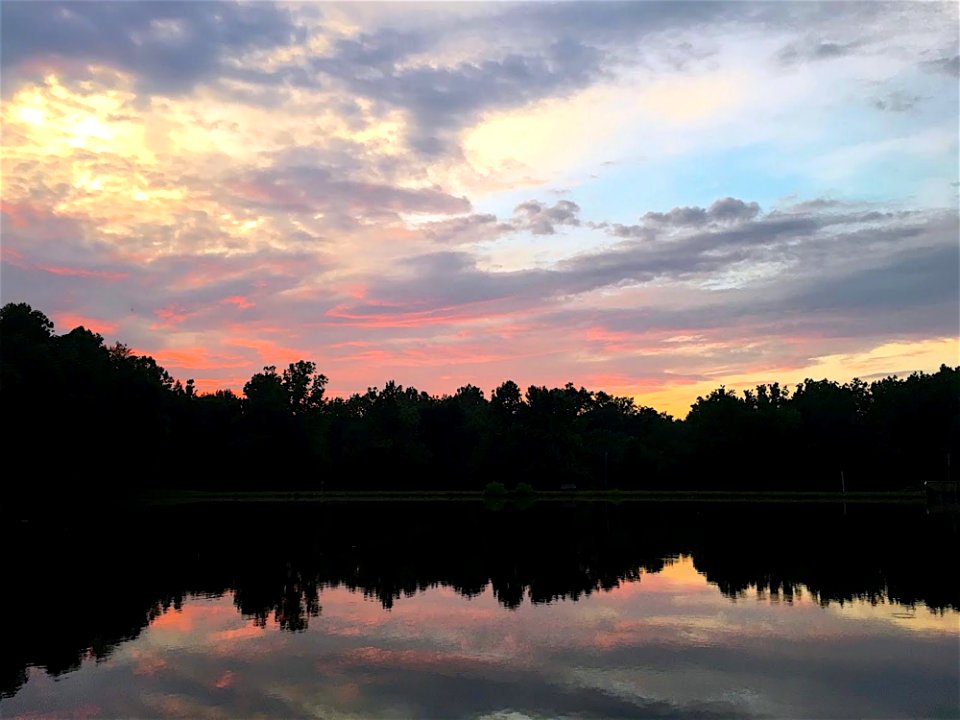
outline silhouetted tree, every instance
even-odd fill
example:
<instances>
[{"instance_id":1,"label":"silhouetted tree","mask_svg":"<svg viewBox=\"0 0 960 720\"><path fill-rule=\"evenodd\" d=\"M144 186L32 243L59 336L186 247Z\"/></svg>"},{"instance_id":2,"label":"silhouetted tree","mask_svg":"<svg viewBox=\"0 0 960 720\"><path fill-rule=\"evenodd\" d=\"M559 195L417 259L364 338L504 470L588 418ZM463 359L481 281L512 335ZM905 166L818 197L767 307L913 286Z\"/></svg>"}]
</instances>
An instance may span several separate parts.
<instances>
[{"instance_id":1,"label":"silhouetted tree","mask_svg":"<svg viewBox=\"0 0 960 720\"><path fill-rule=\"evenodd\" d=\"M486 396L470 384L440 398L393 382L344 398L326 399L327 378L311 360L297 360L281 371L271 364L248 379L240 399L229 390L198 394L193 378L181 384L150 356L139 354L120 342L107 347L102 336L80 326L58 336L50 319L25 303L0 307L0 394L5 442L51 476L58 493L72 499L106 497L118 483L103 474L78 482L77 465L99 453L135 470L118 485L132 491L171 484L182 488L483 489L492 478L513 489L522 482L541 490L573 485L579 488L674 489L839 490L841 472L848 490L917 488L927 478L943 479L960 458L960 367L865 383L807 379L792 392L776 382L737 394L721 387L697 399L682 422L627 398L568 384L560 388L532 385L524 392L508 379ZM35 483L4 489L10 500L28 500L39 491Z\"/></svg>"}]
</instances>

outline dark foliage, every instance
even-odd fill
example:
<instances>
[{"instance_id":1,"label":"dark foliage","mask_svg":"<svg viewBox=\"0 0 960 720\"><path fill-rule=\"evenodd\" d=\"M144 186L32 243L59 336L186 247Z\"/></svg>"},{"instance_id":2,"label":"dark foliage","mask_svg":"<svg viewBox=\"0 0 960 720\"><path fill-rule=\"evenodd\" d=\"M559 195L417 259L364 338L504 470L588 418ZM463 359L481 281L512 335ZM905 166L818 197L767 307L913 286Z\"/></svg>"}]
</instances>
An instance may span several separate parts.
<instances>
[{"instance_id":1,"label":"dark foliage","mask_svg":"<svg viewBox=\"0 0 960 720\"><path fill-rule=\"evenodd\" d=\"M80 327L58 336L48 318L22 302L0 308L0 401L7 458L21 457L22 481L3 483L7 501L47 499L54 490L59 498L111 497L155 487L194 489L417 489L482 490L492 479L513 490L521 482L540 490L574 486L579 489L839 490L842 472L847 491L915 488L927 479L945 479L950 456L957 459L960 442L960 367L867 383L806 380L791 391L775 383L738 395L722 387L696 401L683 422L633 401L576 386L520 388L510 380L493 390L488 401L482 390L470 384L440 398L392 382L346 398L325 398L326 378L311 361L298 361L281 370L269 365L245 384L242 398L228 390L198 395L191 380L175 381L153 358L136 354L120 343L107 347L100 335Z\"/></svg>"}]
</instances>

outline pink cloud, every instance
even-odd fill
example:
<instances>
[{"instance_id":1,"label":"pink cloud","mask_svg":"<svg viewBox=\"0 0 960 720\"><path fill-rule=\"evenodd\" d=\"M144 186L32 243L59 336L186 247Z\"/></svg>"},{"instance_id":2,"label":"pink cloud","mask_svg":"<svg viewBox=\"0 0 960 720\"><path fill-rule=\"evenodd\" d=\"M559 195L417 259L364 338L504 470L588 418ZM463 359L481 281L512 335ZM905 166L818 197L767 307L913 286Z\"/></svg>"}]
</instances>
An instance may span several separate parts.
<instances>
[{"instance_id":1,"label":"pink cloud","mask_svg":"<svg viewBox=\"0 0 960 720\"><path fill-rule=\"evenodd\" d=\"M153 312L162 322L151 326L151 329L167 329L186 320L192 313L180 306L174 305L170 305L158 309Z\"/></svg>"},{"instance_id":2,"label":"pink cloud","mask_svg":"<svg viewBox=\"0 0 960 720\"><path fill-rule=\"evenodd\" d=\"M54 314L53 318L57 327L62 329L62 331L71 330L77 327L82 326L89 330L102 335L111 335L116 333L118 327L117 323L104 320L100 320L71 313L62 312Z\"/></svg>"},{"instance_id":3,"label":"pink cloud","mask_svg":"<svg viewBox=\"0 0 960 720\"><path fill-rule=\"evenodd\" d=\"M132 656L136 661L132 672L136 675L143 675L150 676L155 675L168 666L165 659L147 650L135 649L131 651Z\"/></svg>"},{"instance_id":4,"label":"pink cloud","mask_svg":"<svg viewBox=\"0 0 960 720\"><path fill-rule=\"evenodd\" d=\"M33 223L41 220L50 214L30 203L16 203L4 202L0 208L0 212L15 228L22 229L26 229Z\"/></svg>"},{"instance_id":5,"label":"pink cloud","mask_svg":"<svg viewBox=\"0 0 960 720\"><path fill-rule=\"evenodd\" d=\"M90 704L86 704L72 708L61 713L54 712L32 711L16 715L17 720L53 720L66 717L78 720L87 720L90 718L95 718L103 715L103 711L101 707Z\"/></svg>"},{"instance_id":6,"label":"pink cloud","mask_svg":"<svg viewBox=\"0 0 960 720\"><path fill-rule=\"evenodd\" d=\"M217 642L229 642L242 639L246 639L263 636L266 632L265 629L252 624L241 627L216 632L211 634L211 639Z\"/></svg>"},{"instance_id":7,"label":"pink cloud","mask_svg":"<svg viewBox=\"0 0 960 720\"><path fill-rule=\"evenodd\" d=\"M234 681L234 676L233 671L227 670L213 682L214 688L221 689L230 687Z\"/></svg>"},{"instance_id":8,"label":"pink cloud","mask_svg":"<svg viewBox=\"0 0 960 720\"><path fill-rule=\"evenodd\" d=\"M247 298L241 295L234 295L223 299L221 302L225 304L231 304L236 306L241 309L248 309L254 307L255 303L251 301Z\"/></svg>"},{"instance_id":9,"label":"pink cloud","mask_svg":"<svg viewBox=\"0 0 960 720\"><path fill-rule=\"evenodd\" d=\"M336 305L325 312L325 316L334 321L327 324L334 326L347 326L363 328L418 328L433 325L446 325L467 323L480 320L487 322L517 315L519 311L509 311L497 310L500 301L484 301L473 303L467 303L453 307L441 307L418 310L412 309L400 310L410 305L382 302L369 302L359 307L344 303ZM398 312L387 312L388 308L396 308Z\"/></svg>"},{"instance_id":10,"label":"pink cloud","mask_svg":"<svg viewBox=\"0 0 960 720\"><path fill-rule=\"evenodd\" d=\"M36 268L45 272L57 275L81 277L89 277L110 280L122 280L128 277L128 273L122 272L104 271L92 270L81 268L75 268L63 266L47 266L37 265Z\"/></svg>"}]
</instances>

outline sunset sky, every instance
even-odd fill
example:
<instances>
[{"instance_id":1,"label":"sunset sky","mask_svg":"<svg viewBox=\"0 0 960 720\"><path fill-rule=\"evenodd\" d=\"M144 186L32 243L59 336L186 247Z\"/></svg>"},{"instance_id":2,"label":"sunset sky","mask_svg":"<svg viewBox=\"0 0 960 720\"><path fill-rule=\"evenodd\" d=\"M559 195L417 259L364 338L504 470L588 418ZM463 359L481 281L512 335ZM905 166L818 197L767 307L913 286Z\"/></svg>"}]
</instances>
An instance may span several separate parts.
<instances>
[{"instance_id":1,"label":"sunset sky","mask_svg":"<svg viewBox=\"0 0 960 720\"><path fill-rule=\"evenodd\" d=\"M239 388L263 366L310 358L329 379L332 394L349 394L391 380L439 395L471 382L487 391L504 381L599 388L683 417L693 399L722 384L739 388L777 380L874 378L960 364L958 332L958 3L629 3L271 4L2 2L2 301L29 303L53 319L59 333L81 325L153 356L177 379L195 378L199 389Z\"/></svg>"}]
</instances>

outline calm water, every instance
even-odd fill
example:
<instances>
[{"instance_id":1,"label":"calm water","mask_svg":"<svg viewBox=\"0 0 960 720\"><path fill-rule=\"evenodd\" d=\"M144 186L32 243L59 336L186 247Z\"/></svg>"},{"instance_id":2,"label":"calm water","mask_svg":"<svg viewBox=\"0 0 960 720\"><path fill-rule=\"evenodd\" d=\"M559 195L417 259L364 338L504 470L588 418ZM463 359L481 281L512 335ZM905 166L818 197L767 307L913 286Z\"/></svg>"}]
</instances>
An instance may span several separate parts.
<instances>
[{"instance_id":1,"label":"calm water","mask_svg":"<svg viewBox=\"0 0 960 720\"><path fill-rule=\"evenodd\" d=\"M366 504L298 507L195 507L54 526L19 524L4 529L3 541L16 550L6 562L3 602L7 641L0 651L0 716L6 717L372 717L955 717L960 715L960 595L955 564L956 519L912 510L795 506L552 506L494 512L480 505Z\"/></svg>"}]
</instances>

